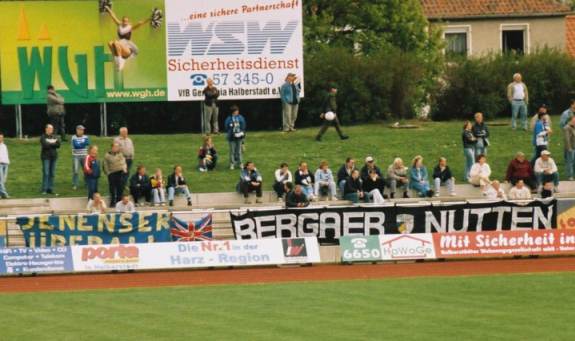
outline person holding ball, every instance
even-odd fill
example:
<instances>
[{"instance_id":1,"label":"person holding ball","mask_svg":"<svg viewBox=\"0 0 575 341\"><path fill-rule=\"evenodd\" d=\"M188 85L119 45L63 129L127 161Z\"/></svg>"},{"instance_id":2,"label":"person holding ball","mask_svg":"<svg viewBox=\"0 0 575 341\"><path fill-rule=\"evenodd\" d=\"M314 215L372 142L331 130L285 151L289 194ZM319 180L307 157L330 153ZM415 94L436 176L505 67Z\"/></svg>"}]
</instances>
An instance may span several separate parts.
<instances>
[{"instance_id":1,"label":"person holding ball","mask_svg":"<svg viewBox=\"0 0 575 341\"><path fill-rule=\"evenodd\" d=\"M325 111L319 116L323 121L322 125L316 137L316 141L321 141L322 136L327 130L330 126L334 126L341 140L345 140L349 138L348 136L343 134L339 120L337 116L337 87L332 84L329 88L328 92L325 99L323 107Z\"/></svg>"}]
</instances>

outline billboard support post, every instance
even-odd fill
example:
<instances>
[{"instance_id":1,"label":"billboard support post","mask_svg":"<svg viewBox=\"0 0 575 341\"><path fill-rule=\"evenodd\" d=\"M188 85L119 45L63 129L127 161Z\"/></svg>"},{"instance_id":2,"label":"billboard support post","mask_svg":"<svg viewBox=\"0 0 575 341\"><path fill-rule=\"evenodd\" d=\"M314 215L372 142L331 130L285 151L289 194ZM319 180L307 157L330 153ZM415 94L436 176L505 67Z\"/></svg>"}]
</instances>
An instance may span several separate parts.
<instances>
[{"instance_id":1,"label":"billboard support post","mask_svg":"<svg viewBox=\"0 0 575 341\"><path fill-rule=\"evenodd\" d=\"M100 103L100 136L106 137L108 136L107 127L107 108L106 103Z\"/></svg>"},{"instance_id":2,"label":"billboard support post","mask_svg":"<svg viewBox=\"0 0 575 341\"><path fill-rule=\"evenodd\" d=\"M15 116L16 130L16 134L17 138L21 139L23 138L22 119L22 109L20 104L17 104L15 107Z\"/></svg>"}]
</instances>

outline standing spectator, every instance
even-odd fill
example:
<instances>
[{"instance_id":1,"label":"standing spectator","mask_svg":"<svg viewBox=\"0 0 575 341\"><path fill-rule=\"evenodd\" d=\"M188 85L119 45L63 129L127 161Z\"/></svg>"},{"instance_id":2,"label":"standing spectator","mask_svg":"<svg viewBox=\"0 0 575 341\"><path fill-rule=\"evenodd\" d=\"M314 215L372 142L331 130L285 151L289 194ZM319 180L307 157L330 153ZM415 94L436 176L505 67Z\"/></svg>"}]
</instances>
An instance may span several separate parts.
<instances>
[{"instance_id":1,"label":"standing spectator","mask_svg":"<svg viewBox=\"0 0 575 341\"><path fill-rule=\"evenodd\" d=\"M412 166L410 172L410 185L411 189L415 190L420 197L432 197L434 193L430 188L430 185L428 179L428 173L427 169L423 164L423 157L418 155L414 158L412 162Z\"/></svg>"},{"instance_id":2,"label":"standing spectator","mask_svg":"<svg viewBox=\"0 0 575 341\"><path fill-rule=\"evenodd\" d=\"M65 116L64 99L61 95L56 92L54 86L48 84L47 89L47 114L49 118L49 123L53 126L55 135L60 134L63 142L67 141L66 137L65 126Z\"/></svg>"},{"instance_id":3,"label":"standing spectator","mask_svg":"<svg viewBox=\"0 0 575 341\"><path fill-rule=\"evenodd\" d=\"M498 180L494 180L488 185L487 185L483 194L487 199L494 200L507 200L507 197L505 193Z\"/></svg>"},{"instance_id":4,"label":"standing spectator","mask_svg":"<svg viewBox=\"0 0 575 341\"><path fill-rule=\"evenodd\" d=\"M487 155L487 148L489 145L489 131L487 126L484 122L484 118L482 113L479 112L474 115L475 121L472 130L473 134L476 139L475 150L475 158L479 155Z\"/></svg>"},{"instance_id":5,"label":"standing spectator","mask_svg":"<svg viewBox=\"0 0 575 341\"><path fill-rule=\"evenodd\" d=\"M569 180L572 181L575 175L575 116L572 116L568 122L563 128L565 141L564 144L566 168L567 170L566 174L567 174Z\"/></svg>"},{"instance_id":6,"label":"standing spectator","mask_svg":"<svg viewBox=\"0 0 575 341\"><path fill-rule=\"evenodd\" d=\"M8 191L7 193L6 186L8 171L10 162L8 149L4 141L4 134L0 132L0 197L5 199L9 198Z\"/></svg>"},{"instance_id":7,"label":"standing spectator","mask_svg":"<svg viewBox=\"0 0 575 341\"><path fill-rule=\"evenodd\" d=\"M120 151L120 146L117 142L113 142L111 146L111 150L107 152L104 158L103 166L104 174L106 174L108 178L110 197L110 207L115 207L117 202L121 200L124 190L127 171L127 166L125 157Z\"/></svg>"},{"instance_id":8,"label":"standing spectator","mask_svg":"<svg viewBox=\"0 0 575 341\"><path fill-rule=\"evenodd\" d=\"M146 173L146 168L142 165L138 165L137 170L135 174L131 176L129 186L130 192L133 198L134 202L136 206L140 206L139 199L143 197L146 201L141 206L151 202L151 185L149 176Z\"/></svg>"},{"instance_id":9,"label":"standing spectator","mask_svg":"<svg viewBox=\"0 0 575 341\"><path fill-rule=\"evenodd\" d=\"M385 182L379 174L372 168L369 172L367 179L364 180L362 184L365 196L365 201L372 201L376 204L380 204L384 203L384 196Z\"/></svg>"},{"instance_id":10,"label":"standing spectator","mask_svg":"<svg viewBox=\"0 0 575 341\"><path fill-rule=\"evenodd\" d=\"M510 200L531 200L531 194L530 190L526 187L523 181L524 180L518 180L515 185L511 188L509 192L509 196L508 196Z\"/></svg>"},{"instance_id":11,"label":"standing spectator","mask_svg":"<svg viewBox=\"0 0 575 341\"><path fill-rule=\"evenodd\" d=\"M558 193L559 178L558 171L555 161L550 157L551 153L547 150L543 150L539 158L535 161L534 171L537 181L537 182L540 187L546 182L553 182L554 186L554 192Z\"/></svg>"},{"instance_id":12,"label":"standing spectator","mask_svg":"<svg viewBox=\"0 0 575 341\"><path fill-rule=\"evenodd\" d=\"M365 196L364 194L362 181L360 177L360 172L356 169L352 171L351 176L346 180L344 190L344 199L352 202L353 203L357 203L361 200L364 200Z\"/></svg>"},{"instance_id":13,"label":"standing spectator","mask_svg":"<svg viewBox=\"0 0 575 341\"><path fill-rule=\"evenodd\" d=\"M355 166L355 161L352 157L347 157L345 163L340 168L337 173L337 184L341 194L343 197L344 188L346 179L350 176L352 171L357 168Z\"/></svg>"},{"instance_id":14,"label":"standing spectator","mask_svg":"<svg viewBox=\"0 0 575 341\"><path fill-rule=\"evenodd\" d=\"M542 151L548 149L549 135L553 133L549 123L549 118L546 107L542 106L538 114L540 118L536 123L534 129L532 141L534 148L534 156L532 160L532 164L534 164L541 154Z\"/></svg>"},{"instance_id":15,"label":"standing spectator","mask_svg":"<svg viewBox=\"0 0 575 341\"><path fill-rule=\"evenodd\" d=\"M409 181L408 168L404 166L403 160L400 158L395 158L392 164L388 167L387 172L388 181L391 191L390 198L395 198L395 194L398 188L403 189L403 198L409 198L408 190L409 186Z\"/></svg>"},{"instance_id":16,"label":"standing spectator","mask_svg":"<svg viewBox=\"0 0 575 341\"><path fill-rule=\"evenodd\" d=\"M132 202L127 194L123 194L125 195L122 195L121 200L116 203L115 207L115 211L119 213L135 213L136 211L134 203Z\"/></svg>"},{"instance_id":17,"label":"standing spectator","mask_svg":"<svg viewBox=\"0 0 575 341\"><path fill-rule=\"evenodd\" d=\"M469 183L475 186L479 186L481 189L481 191L485 191L487 185L491 183L490 179L491 171L490 167L487 163L486 155L480 155L476 157L477 162L471 167L470 174Z\"/></svg>"},{"instance_id":18,"label":"standing spectator","mask_svg":"<svg viewBox=\"0 0 575 341\"><path fill-rule=\"evenodd\" d=\"M512 117L512 129L516 130L516 121L519 115L521 127L527 132L527 105L529 101L528 90L527 86L523 83L521 74L517 73L513 75L513 82L508 85L507 90L507 97L511 105Z\"/></svg>"},{"instance_id":19,"label":"standing spectator","mask_svg":"<svg viewBox=\"0 0 575 341\"><path fill-rule=\"evenodd\" d=\"M79 176L80 172L84 165L90 143L90 140L88 136L84 134L86 128L82 125L78 125L76 128L76 134L72 136L71 141L72 145L73 171L73 177L72 181L73 185L73 189L76 190L79 184Z\"/></svg>"},{"instance_id":20,"label":"standing spectator","mask_svg":"<svg viewBox=\"0 0 575 341\"><path fill-rule=\"evenodd\" d=\"M372 156L368 156L365 160L365 163L361 170L361 177L362 181L364 181L369 177L369 173L372 169L376 172L379 177L382 177L382 173L379 167L375 164L375 160Z\"/></svg>"},{"instance_id":21,"label":"standing spectator","mask_svg":"<svg viewBox=\"0 0 575 341\"><path fill-rule=\"evenodd\" d=\"M128 127L121 127L119 131L119 136L115 138L114 142L119 145L120 151L123 155L127 166L127 170L125 174L125 182L128 179L134 159L135 151L134 145L131 139L128 135Z\"/></svg>"},{"instance_id":22,"label":"standing spectator","mask_svg":"<svg viewBox=\"0 0 575 341\"><path fill-rule=\"evenodd\" d=\"M465 165L464 178L467 182L469 179L469 172L475 161L475 147L477 142L477 138L473 134L472 130L473 126L470 121L466 121L464 125L462 134L463 148L465 160Z\"/></svg>"},{"instance_id":23,"label":"standing spectator","mask_svg":"<svg viewBox=\"0 0 575 341\"><path fill-rule=\"evenodd\" d=\"M278 201L282 201L286 192L285 187L286 189L286 184L293 182L293 177L291 172L287 163L282 163L279 168L275 171L274 176L274 180L273 188L278 197Z\"/></svg>"},{"instance_id":24,"label":"standing spectator","mask_svg":"<svg viewBox=\"0 0 575 341\"><path fill-rule=\"evenodd\" d=\"M42 194L55 194L53 190L54 180L58 155L58 148L60 148L60 141L54 133L54 127L50 124L45 126L44 134L42 134L40 139L41 147L42 173L43 173L42 186Z\"/></svg>"},{"instance_id":25,"label":"standing spectator","mask_svg":"<svg viewBox=\"0 0 575 341\"><path fill-rule=\"evenodd\" d=\"M205 135L203 144L200 148L198 154L198 161L199 165L198 168L200 172L206 172L215 169L217 163L218 157L217 152L214 145L211 137Z\"/></svg>"},{"instance_id":26,"label":"standing spectator","mask_svg":"<svg viewBox=\"0 0 575 341\"><path fill-rule=\"evenodd\" d=\"M219 133L219 117L218 98L220 94L218 89L214 85L213 80L209 78L207 81L207 86L203 90L204 99L203 106L203 115L202 122L203 124L202 131L204 134L208 134L212 133L217 134Z\"/></svg>"},{"instance_id":27,"label":"standing spectator","mask_svg":"<svg viewBox=\"0 0 575 341\"><path fill-rule=\"evenodd\" d=\"M101 193L95 192L91 198L90 197L86 208L89 212L91 214L104 214L107 207L105 203L100 194Z\"/></svg>"},{"instance_id":28,"label":"standing spectator","mask_svg":"<svg viewBox=\"0 0 575 341\"><path fill-rule=\"evenodd\" d=\"M230 170L232 170L236 167L241 167L242 161L242 145L245 138L246 126L246 121L244 117L240 114L238 106L235 105L230 108L231 111L231 115L227 117L225 123L227 135L227 139L229 143L230 155L229 160L230 166Z\"/></svg>"},{"instance_id":29,"label":"standing spectator","mask_svg":"<svg viewBox=\"0 0 575 341\"><path fill-rule=\"evenodd\" d=\"M293 184L291 183L287 183L286 186L289 191L286 195L286 208L300 208L309 206L310 202L303 191L301 186L297 185L292 190Z\"/></svg>"},{"instance_id":30,"label":"standing spectator","mask_svg":"<svg viewBox=\"0 0 575 341\"><path fill-rule=\"evenodd\" d=\"M183 170L180 165L176 165L172 174L168 178L168 196L169 206L173 206L174 202L175 194L181 193L185 195L187 199L187 205L192 207L192 196L183 174Z\"/></svg>"},{"instance_id":31,"label":"standing spectator","mask_svg":"<svg viewBox=\"0 0 575 341\"><path fill-rule=\"evenodd\" d=\"M314 178L314 193L315 197L320 198L322 193L326 191L328 195L328 200L334 200L336 195L336 186L334 177L332 172L327 161L323 160L315 173Z\"/></svg>"},{"instance_id":32,"label":"standing spectator","mask_svg":"<svg viewBox=\"0 0 575 341\"><path fill-rule=\"evenodd\" d=\"M562 129L568 124L571 119L575 114L575 99L570 100L570 107L563 112L560 117L560 128Z\"/></svg>"},{"instance_id":33,"label":"standing spectator","mask_svg":"<svg viewBox=\"0 0 575 341\"><path fill-rule=\"evenodd\" d=\"M283 126L282 128L284 132L290 132L295 131L295 123L297 119L299 102L300 98L301 86L295 74L290 72L285 79L285 83L281 86L280 90L282 105L282 116Z\"/></svg>"},{"instance_id":34,"label":"standing spectator","mask_svg":"<svg viewBox=\"0 0 575 341\"><path fill-rule=\"evenodd\" d=\"M341 140L345 140L349 138L348 136L343 134L339 120L338 116L337 93L337 88L335 85L331 85L328 91L324 100L323 109L324 107L324 113L321 114L320 117L323 121L322 125L316 137L316 141L321 141L322 136L327 130L330 126L334 126ZM335 118L331 121L325 118L325 113L331 112L335 114Z\"/></svg>"},{"instance_id":35,"label":"standing spectator","mask_svg":"<svg viewBox=\"0 0 575 341\"><path fill-rule=\"evenodd\" d=\"M166 206L166 194L165 183L163 177L162 170L158 168L155 173L150 179L150 183L152 191L153 203L156 206Z\"/></svg>"},{"instance_id":36,"label":"standing spectator","mask_svg":"<svg viewBox=\"0 0 575 341\"><path fill-rule=\"evenodd\" d=\"M524 153L520 152L517 152L514 159L509 163L506 174L506 181L510 182L514 186L520 180L530 188L534 190L537 188L536 183L534 179L533 169L530 162L526 160Z\"/></svg>"},{"instance_id":37,"label":"standing spectator","mask_svg":"<svg viewBox=\"0 0 575 341\"><path fill-rule=\"evenodd\" d=\"M250 192L256 192L256 203L262 203L262 178L260 174L257 170L254 163L248 161L245 166L241 173L239 185L240 192L243 194L246 204L250 204L249 195Z\"/></svg>"},{"instance_id":38,"label":"standing spectator","mask_svg":"<svg viewBox=\"0 0 575 341\"><path fill-rule=\"evenodd\" d=\"M306 196L310 201L315 199L314 194L314 177L310 174L307 163L302 161L299 165L298 169L295 174L295 184L301 186Z\"/></svg>"},{"instance_id":39,"label":"standing spectator","mask_svg":"<svg viewBox=\"0 0 575 341\"><path fill-rule=\"evenodd\" d=\"M447 158L441 157L438 162L437 166L434 168L433 175L434 182L435 188L435 194L437 197L440 196L440 187L442 184L446 186L451 197L456 195L455 190L455 179L447 163Z\"/></svg>"},{"instance_id":40,"label":"standing spectator","mask_svg":"<svg viewBox=\"0 0 575 341\"><path fill-rule=\"evenodd\" d=\"M85 159L83 166L83 171L85 178L86 186L87 184L88 197L89 201L94 195L94 193L98 192L98 183L101 171L100 167L100 163L97 158L98 154L98 146L90 146L88 150L88 154Z\"/></svg>"}]
</instances>

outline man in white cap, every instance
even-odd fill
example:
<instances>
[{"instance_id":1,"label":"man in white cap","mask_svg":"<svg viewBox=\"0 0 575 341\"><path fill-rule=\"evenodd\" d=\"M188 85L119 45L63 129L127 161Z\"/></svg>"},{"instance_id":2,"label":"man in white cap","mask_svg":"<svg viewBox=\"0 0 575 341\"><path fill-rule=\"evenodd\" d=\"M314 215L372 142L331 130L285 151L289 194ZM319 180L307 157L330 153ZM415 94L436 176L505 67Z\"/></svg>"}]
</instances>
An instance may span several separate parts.
<instances>
[{"instance_id":1,"label":"man in white cap","mask_svg":"<svg viewBox=\"0 0 575 341\"><path fill-rule=\"evenodd\" d=\"M371 170L375 171L375 172L378 176L378 177L382 178L382 175L381 170L375 163L375 159L371 156L367 156L365 159L365 163L360 172L360 174L362 181L366 181L369 177L369 174Z\"/></svg>"},{"instance_id":2,"label":"man in white cap","mask_svg":"<svg viewBox=\"0 0 575 341\"><path fill-rule=\"evenodd\" d=\"M554 186L554 192L557 193L558 189L559 182L558 169L554 160L550 157L551 153L547 150L543 150L540 157L536 161L534 167L534 171L540 191L544 184L548 182L552 182Z\"/></svg>"}]
</instances>

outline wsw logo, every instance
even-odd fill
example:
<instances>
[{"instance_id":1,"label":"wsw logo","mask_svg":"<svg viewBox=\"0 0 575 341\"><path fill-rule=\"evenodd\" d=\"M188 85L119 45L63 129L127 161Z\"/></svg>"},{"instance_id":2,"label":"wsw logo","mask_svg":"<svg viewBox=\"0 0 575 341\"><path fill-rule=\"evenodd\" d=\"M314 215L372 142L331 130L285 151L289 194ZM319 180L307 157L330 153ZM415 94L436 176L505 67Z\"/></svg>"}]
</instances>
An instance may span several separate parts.
<instances>
[{"instance_id":1,"label":"wsw logo","mask_svg":"<svg viewBox=\"0 0 575 341\"><path fill-rule=\"evenodd\" d=\"M217 55L261 55L269 44L270 54L283 54L299 24L298 20L289 21L283 25L279 20L273 20L265 23L254 21L234 21L212 22L207 24L191 23L183 27L178 23L167 23L168 49L168 55L172 57L179 57L184 55L185 51L189 48L192 56Z\"/></svg>"}]
</instances>

